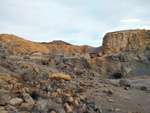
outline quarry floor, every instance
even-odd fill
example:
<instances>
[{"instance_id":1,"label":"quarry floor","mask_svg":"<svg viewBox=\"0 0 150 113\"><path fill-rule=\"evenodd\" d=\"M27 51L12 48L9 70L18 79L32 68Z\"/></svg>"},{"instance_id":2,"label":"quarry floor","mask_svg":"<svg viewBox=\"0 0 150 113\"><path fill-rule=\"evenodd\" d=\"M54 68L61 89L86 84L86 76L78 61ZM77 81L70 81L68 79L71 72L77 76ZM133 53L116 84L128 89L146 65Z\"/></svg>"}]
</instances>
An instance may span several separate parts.
<instances>
[{"instance_id":1,"label":"quarry floor","mask_svg":"<svg viewBox=\"0 0 150 113\"><path fill-rule=\"evenodd\" d=\"M87 90L87 95L90 99L92 101L100 105L98 106L101 106L102 112L103 113L142 113L150 113L150 77L148 76L144 77L140 77L132 78L125 79L129 82L130 85L131 86L125 89L125 86L121 87L120 88L119 83L120 79L107 79L102 81L104 82L99 82L99 78L94 78L93 80L96 85L96 87L95 88L91 88ZM112 89L114 92L114 94L110 94L105 92L105 90ZM101 91L97 91L98 88Z\"/></svg>"}]
</instances>

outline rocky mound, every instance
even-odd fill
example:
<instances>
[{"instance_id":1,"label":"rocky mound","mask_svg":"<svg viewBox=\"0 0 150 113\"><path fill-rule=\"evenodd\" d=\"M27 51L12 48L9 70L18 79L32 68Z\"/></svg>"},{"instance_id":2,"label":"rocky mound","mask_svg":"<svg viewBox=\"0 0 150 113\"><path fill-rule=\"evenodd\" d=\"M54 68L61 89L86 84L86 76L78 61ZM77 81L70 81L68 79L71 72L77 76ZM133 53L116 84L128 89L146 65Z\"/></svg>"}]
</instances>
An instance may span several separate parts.
<instances>
[{"instance_id":1,"label":"rocky mound","mask_svg":"<svg viewBox=\"0 0 150 113\"><path fill-rule=\"evenodd\" d=\"M1 40L4 45L6 49L10 54L17 55L21 55L29 53L36 51L43 51L44 53L48 53L48 48L44 46L44 45L29 41L26 40L17 36L8 34L1 34L0 36L2 40Z\"/></svg>"},{"instance_id":2,"label":"rocky mound","mask_svg":"<svg viewBox=\"0 0 150 113\"><path fill-rule=\"evenodd\" d=\"M70 45L72 44L59 40L55 40L53 41L48 43L44 42L40 43L43 44L48 44L61 45Z\"/></svg>"}]
</instances>

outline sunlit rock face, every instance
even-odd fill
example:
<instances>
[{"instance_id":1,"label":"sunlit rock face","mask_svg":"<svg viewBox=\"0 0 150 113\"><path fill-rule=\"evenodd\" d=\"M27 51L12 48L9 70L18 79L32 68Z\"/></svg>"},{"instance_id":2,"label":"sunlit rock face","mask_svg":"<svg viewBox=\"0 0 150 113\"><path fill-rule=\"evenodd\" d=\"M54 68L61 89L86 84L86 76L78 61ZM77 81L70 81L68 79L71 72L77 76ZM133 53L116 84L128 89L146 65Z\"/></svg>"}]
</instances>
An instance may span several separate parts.
<instances>
[{"instance_id":1,"label":"sunlit rock face","mask_svg":"<svg viewBox=\"0 0 150 113\"><path fill-rule=\"evenodd\" d=\"M125 30L127 31L123 31L108 33L104 36L102 50L102 55L108 55L121 52L126 51L134 52L143 51L150 49L150 30Z\"/></svg>"},{"instance_id":2,"label":"sunlit rock face","mask_svg":"<svg viewBox=\"0 0 150 113\"><path fill-rule=\"evenodd\" d=\"M95 63L100 65L100 69L102 74L106 75L110 75L112 76L116 74L114 73L120 73L124 76L136 76L141 75L150 74L150 30L126 30L128 31L123 31L108 33L104 36L101 54L102 56L102 58L98 58L96 59L100 59Z\"/></svg>"},{"instance_id":3,"label":"sunlit rock face","mask_svg":"<svg viewBox=\"0 0 150 113\"><path fill-rule=\"evenodd\" d=\"M47 53L54 54L64 54L66 55L77 54L75 55L79 54L79 55L84 53L89 47L90 49L90 46L78 46L72 45L68 43L61 41L55 41L48 43L38 43L26 40L22 38L15 35L9 34L0 34L1 39L2 39L1 41L5 47L8 52L13 55L20 55L33 54L31 53L39 51L44 53L45 54L49 54Z\"/></svg>"}]
</instances>

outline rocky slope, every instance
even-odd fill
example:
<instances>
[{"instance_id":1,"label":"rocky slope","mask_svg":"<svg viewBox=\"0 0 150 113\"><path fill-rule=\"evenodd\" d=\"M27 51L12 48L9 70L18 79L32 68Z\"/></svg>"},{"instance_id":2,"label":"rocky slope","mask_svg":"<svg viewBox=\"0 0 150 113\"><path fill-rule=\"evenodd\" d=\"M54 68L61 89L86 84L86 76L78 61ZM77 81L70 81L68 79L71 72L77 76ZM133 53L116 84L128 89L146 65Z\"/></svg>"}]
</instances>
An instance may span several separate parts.
<instances>
[{"instance_id":1,"label":"rocky slope","mask_svg":"<svg viewBox=\"0 0 150 113\"><path fill-rule=\"evenodd\" d=\"M0 36L2 40L2 42L8 51L10 53L14 55L23 55L32 53L36 51L40 51L46 54L48 53L55 54L67 54L65 55L81 54L85 52L88 48L91 48L88 46L76 46L70 45L64 42L63 43L59 41L60 42L53 42L49 44L47 43L48 44L42 43L37 43L29 41L26 40L17 36L13 35L5 34L1 34Z\"/></svg>"},{"instance_id":2,"label":"rocky slope","mask_svg":"<svg viewBox=\"0 0 150 113\"><path fill-rule=\"evenodd\" d=\"M80 47L66 44L61 44L56 42L52 44L42 44L28 41L13 35L4 34L0 35L2 39L2 44L0 41L0 113L31 113L29 112L38 113L108 113L149 113L150 99L149 79L150 71L150 51L149 47L150 43L150 31L146 30L128 31L124 31L109 33L106 34L104 38L102 47L94 48L90 48L87 46ZM89 54L94 54L95 55L91 58ZM137 77L137 75L144 75L141 77ZM113 77L118 79L107 79Z\"/></svg>"}]
</instances>

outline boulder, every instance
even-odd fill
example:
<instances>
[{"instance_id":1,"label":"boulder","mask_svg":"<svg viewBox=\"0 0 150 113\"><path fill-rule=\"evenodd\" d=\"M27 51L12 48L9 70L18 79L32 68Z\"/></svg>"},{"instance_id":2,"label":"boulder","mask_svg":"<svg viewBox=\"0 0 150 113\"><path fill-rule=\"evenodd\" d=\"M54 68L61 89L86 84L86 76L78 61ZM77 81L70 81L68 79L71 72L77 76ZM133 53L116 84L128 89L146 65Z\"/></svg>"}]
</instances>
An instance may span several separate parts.
<instances>
[{"instance_id":1,"label":"boulder","mask_svg":"<svg viewBox=\"0 0 150 113\"><path fill-rule=\"evenodd\" d=\"M67 113L71 113L72 112L72 108L66 103L64 104L65 108L65 109Z\"/></svg>"},{"instance_id":2,"label":"boulder","mask_svg":"<svg viewBox=\"0 0 150 113\"><path fill-rule=\"evenodd\" d=\"M28 103L22 103L19 108L20 111L30 111L32 108L34 106Z\"/></svg>"},{"instance_id":3,"label":"boulder","mask_svg":"<svg viewBox=\"0 0 150 113\"><path fill-rule=\"evenodd\" d=\"M11 110L15 111L17 109L13 106L11 105L7 105L3 108L6 108L4 109L10 111Z\"/></svg>"},{"instance_id":4,"label":"boulder","mask_svg":"<svg viewBox=\"0 0 150 113\"><path fill-rule=\"evenodd\" d=\"M1 93L2 96L0 96L0 105L7 105L5 104L9 103L9 101L11 98L9 95L5 94L4 95Z\"/></svg>"},{"instance_id":5,"label":"boulder","mask_svg":"<svg viewBox=\"0 0 150 113\"><path fill-rule=\"evenodd\" d=\"M27 99L31 96L27 93L22 93L21 96L22 99Z\"/></svg>"},{"instance_id":6,"label":"boulder","mask_svg":"<svg viewBox=\"0 0 150 113\"><path fill-rule=\"evenodd\" d=\"M9 104L13 106L18 106L24 101L20 98L14 98L10 100Z\"/></svg>"},{"instance_id":7,"label":"boulder","mask_svg":"<svg viewBox=\"0 0 150 113\"><path fill-rule=\"evenodd\" d=\"M37 106L36 107L39 112L47 112L48 111L47 104L48 106L48 102L46 100L42 99L40 100L38 100L36 104Z\"/></svg>"},{"instance_id":8,"label":"boulder","mask_svg":"<svg viewBox=\"0 0 150 113\"><path fill-rule=\"evenodd\" d=\"M59 73L57 74L52 74L50 77L51 81L53 79L60 81L62 80L66 80L70 81L71 79L70 75L67 75Z\"/></svg>"},{"instance_id":9,"label":"boulder","mask_svg":"<svg viewBox=\"0 0 150 113\"><path fill-rule=\"evenodd\" d=\"M0 97L4 95L5 94L7 94L2 90L0 88Z\"/></svg>"}]
</instances>

